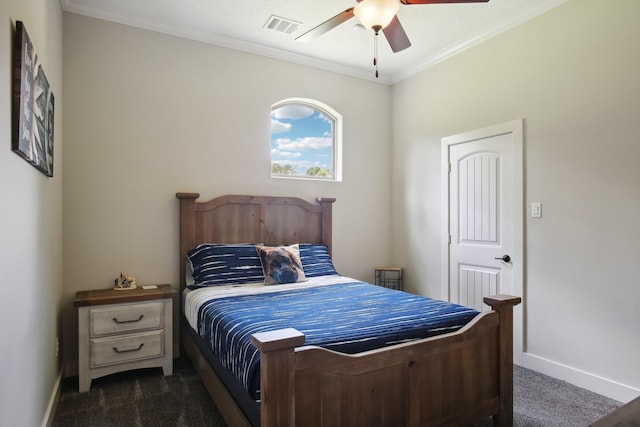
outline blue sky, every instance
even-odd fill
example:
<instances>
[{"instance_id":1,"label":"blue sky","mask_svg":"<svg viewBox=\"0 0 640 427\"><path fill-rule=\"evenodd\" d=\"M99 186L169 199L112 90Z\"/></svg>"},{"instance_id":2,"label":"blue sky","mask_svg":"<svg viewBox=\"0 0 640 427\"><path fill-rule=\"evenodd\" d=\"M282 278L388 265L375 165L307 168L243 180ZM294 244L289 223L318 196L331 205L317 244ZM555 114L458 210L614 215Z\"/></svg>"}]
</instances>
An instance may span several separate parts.
<instances>
[{"instance_id":1,"label":"blue sky","mask_svg":"<svg viewBox=\"0 0 640 427\"><path fill-rule=\"evenodd\" d=\"M332 169L332 153L333 143L332 120L325 115L309 106L301 104L287 104L272 110L271 121L271 161L284 165L291 164L300 175L305 175L309 167L318 166L324 169Z\"/></svg>"}]
</instances>

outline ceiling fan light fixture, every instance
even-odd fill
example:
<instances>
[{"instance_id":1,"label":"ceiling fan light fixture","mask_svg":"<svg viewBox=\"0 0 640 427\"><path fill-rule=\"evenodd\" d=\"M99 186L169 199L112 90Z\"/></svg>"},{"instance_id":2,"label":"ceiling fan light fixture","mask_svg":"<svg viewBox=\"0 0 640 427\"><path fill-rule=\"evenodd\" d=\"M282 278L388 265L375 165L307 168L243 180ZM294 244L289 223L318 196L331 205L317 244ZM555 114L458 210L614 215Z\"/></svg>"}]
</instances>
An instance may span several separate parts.
<instances>
[{"instance_id":1,"label":"ceiling fan light fixture","mask_svg":"<svg viewBox=\"0 0 640 427\"><path fill-rule=\"evenodd\" d=\"M386 27L392 20L398 11L400 6L397 0L361 0L355 7L353 12L358 19L366 28L370 28L376 31Z\"/></svg>"}]
</instances>

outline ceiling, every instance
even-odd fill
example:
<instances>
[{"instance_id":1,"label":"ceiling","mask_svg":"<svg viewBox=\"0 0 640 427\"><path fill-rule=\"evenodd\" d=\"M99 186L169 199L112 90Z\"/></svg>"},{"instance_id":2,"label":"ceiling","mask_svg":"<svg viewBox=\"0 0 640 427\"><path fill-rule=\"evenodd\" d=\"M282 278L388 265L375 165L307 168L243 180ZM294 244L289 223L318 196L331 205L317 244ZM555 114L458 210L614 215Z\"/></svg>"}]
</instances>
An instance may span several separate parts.
<instances>
[{"instance_id":1,"label":"ceiling","mask_svg":"<svg viewBox=\"0 0 640 427\"><path fill-rule=\"evenodd\" d=\"M394 54L382 34L378 41L378 58L379 78L375 79L373 63L374 43L373 31L356 26L356 17L305 44L294 39L301 34L356 4L356 0L82 0L60 0L65 11L75 13L244 51L361 78L392 84L400 81L463 50L562 4L568 0L491 0L487 3L423 5L401 5L397 15L412 43L412 47ZM292 33L280 32L265 27L273 16L296 22Z\"/></svg>"}]
</instances>

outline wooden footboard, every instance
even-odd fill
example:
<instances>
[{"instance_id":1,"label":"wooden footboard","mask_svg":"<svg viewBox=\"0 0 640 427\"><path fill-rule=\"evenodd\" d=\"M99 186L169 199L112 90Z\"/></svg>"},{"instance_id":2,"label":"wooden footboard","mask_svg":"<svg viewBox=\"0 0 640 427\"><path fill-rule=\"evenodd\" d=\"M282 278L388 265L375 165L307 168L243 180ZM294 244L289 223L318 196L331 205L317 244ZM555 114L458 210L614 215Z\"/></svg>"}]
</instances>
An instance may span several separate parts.
<instances>
[{"instance_id":1,"label":"wooden footboard","mask_svg":"<svg viewBox=\"0 0 640 427\"><path fill-rule=\"evenodd\" d=\"M353 355L347 355L311 346L303 347L304 335L292 328L253 335L252 342L261 349L261 426L339 426L343 425L408 426L464 425L493 416L496 426L511 426L513 422L513 346L512 338L513 307L522 301L519 297L499 295L485 298L485 302L492 307L493 311L481 314L458 332Z\"/></svg>"}]
</instances>

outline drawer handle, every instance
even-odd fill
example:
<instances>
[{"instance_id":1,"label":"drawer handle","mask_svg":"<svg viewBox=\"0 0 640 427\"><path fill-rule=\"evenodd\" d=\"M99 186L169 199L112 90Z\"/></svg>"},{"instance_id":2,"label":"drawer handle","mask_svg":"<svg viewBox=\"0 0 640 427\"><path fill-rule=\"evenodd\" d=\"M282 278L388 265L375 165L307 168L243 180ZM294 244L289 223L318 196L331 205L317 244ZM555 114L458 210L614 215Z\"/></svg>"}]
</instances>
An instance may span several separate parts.
<instances>
[{"instance_id":1,"label":"drawer handle","mask_svg":"<svg viewBox=\"0 0 640 427\"><path fill-rule=\"evenodd\" d=\"M113 347L113 351L114 351L117 353L122 353L133 352L141 350L144 344L145 343L141 343L138 348L124 350L120 350L116 347Z\"/></svg>"},{"instance_id":2,"label":"drawer handle","mask_svg":"<svg viewBox=\"0 0 640 427\"><path fill-rule=\"evenodd\" d=\"M112 320L116 323L119 324L132 323L141 321L143 318L143 314L141 314L138 319L128 320L122 321L118 320L115 316Z\"/></svg>"}]
</instances>

